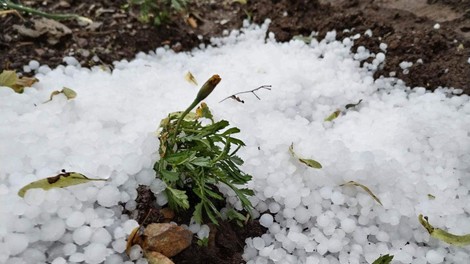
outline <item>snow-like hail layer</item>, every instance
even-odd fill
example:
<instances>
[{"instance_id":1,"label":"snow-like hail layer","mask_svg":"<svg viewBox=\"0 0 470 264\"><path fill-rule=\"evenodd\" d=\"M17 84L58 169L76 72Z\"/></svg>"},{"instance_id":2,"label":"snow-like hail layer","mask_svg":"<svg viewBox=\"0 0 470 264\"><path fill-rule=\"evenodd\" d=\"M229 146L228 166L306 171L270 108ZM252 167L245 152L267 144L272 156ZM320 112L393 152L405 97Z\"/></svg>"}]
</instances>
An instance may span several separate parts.
<instances>
[{"instance_id":1,"label":"snow-like hail layer","mask_svg":"<svg viewBox=\"0 0 470 264\"><path fill-rule=\"evenodd\" d=\"M271 33L265 40L267 24L260 26L251 25L214 41L214 46L178 54L162 47L149 54L138 54L135 60L116 62L112 74L101 67L89 69L77 67L74 59L65 59L70 65L51 70L46 66L39 67L37 77L40 81L20 95L7 88L0 89L0 263L131 263L124 253L126 237L137 224L122 213L121 202L130 210L135 208L136 188L138 184L150 185L161 205L166 203L162 182L154 177L152 167L157 158L158 141L155 132L160 120L168 113L186 108L197 92L197 88L185 81L184 76L190 70L201 84L213 74L220 74L222 81L207 101L217 119L225 119L241 129L240 137L248 145L239 152L245 162L242 169L254 176L249 185L257 194L250 199L257 210L253 213L268 230L263 236L247 239L244 256L248 263L370 263L382 254L393 254L395 263L465 263L470 256L469 249L457 248L431 238L418 221L418 214L427 215L433 225L458 234L470 233L469 209L470 163L470 104L468 96L452 96L457 90L439 89L432 93L420 88L410 89L397 79L372 79L373 72L386 58L383 53L374 54L361 47L355 55L350 51L353 39L336 40L334 31L321 41L276 43ZM16 194L20 187L35 180L57 174L62 169L109 180L46 191L36 189L29 191L23 199ZM260 101L250 94L243 95L244 104L231 100L218 103L221 99L240 91L253 89L264 84L272 85L272 91L259 90ZM290 155L288 149L292 142L298 156L319 160L323 169L308 168ZM69 101L62 95L55 96L51 102L43 104L53 91L71 87L79 96ZM382 207L360 188L340 185L352 180L367 185L382 202ZM363 99L355 109L349 109L331 123L323 120L333 112ZM226 192L228 201L240 207L232 192ZM200 226L191 225L195 234ZM137 251L133 259L142 255ZM368 57L370 62L361 64Z\"/></svg>"}]
</instances>

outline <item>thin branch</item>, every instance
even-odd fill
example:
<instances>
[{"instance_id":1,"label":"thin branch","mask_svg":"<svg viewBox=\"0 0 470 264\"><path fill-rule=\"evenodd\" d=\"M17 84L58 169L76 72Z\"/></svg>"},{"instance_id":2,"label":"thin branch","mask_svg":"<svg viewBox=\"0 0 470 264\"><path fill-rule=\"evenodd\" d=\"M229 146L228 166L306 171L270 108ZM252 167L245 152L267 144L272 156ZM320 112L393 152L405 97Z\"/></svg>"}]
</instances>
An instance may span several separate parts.
<instances>
[{"instance_id":1,"label":"thin branch","mask_svg":"<svg viewBox=\"0 0 470 264\"><path fill-rule=\"evenodd\" d=\"M218 103L220 103L230 98L242 103L244 103L244 101L240 99L237 95L247 93L253 93L253 94L258 100L262 100L261 99L255 92L261 89L271 90L272 85L263 85L259 87L252 90L239 92L225 98Z\"/></svg>"}]
</instances>

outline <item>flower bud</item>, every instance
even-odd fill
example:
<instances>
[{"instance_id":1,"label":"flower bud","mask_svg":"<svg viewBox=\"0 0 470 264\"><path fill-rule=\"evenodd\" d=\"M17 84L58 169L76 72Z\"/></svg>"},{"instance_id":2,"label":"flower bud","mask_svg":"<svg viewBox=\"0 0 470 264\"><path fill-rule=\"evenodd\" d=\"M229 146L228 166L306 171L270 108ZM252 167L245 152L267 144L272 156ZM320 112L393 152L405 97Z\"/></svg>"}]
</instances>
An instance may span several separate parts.
<instances>
[{"instance_id":1,"label":"flower bud","mask_svg":"<svg viewBox=\"0 0 470 264\"><path fill-rule=\"evenodd\" d=\"M211 93L221 80L220 76L216 74L215 74L207 81L204 84L199 91L196 97L195 102L197 102L197 104L203 100Z\"/></svg>"}]
</instances>

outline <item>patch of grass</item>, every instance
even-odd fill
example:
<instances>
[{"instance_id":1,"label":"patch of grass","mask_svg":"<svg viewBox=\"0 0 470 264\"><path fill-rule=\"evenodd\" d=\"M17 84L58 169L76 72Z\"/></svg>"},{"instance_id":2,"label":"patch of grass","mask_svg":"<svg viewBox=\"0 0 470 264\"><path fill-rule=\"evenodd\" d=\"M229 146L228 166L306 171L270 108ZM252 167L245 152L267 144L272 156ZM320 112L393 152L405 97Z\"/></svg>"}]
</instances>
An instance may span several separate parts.
<instances>
[{"instance_id":1,"label":"patch of grass","mask_svg":"<svg viewBox=\"0 0 470 264\"><path fill-rule=\"evenodd\" d=\"M168 22L169 19L172 13L179 12L183 11L187 6L190 0L128 0L129 7L137 7L139 14L139 20L143 23L150 23L157 26L162 24Z\"/></svg>"}]
</instances>

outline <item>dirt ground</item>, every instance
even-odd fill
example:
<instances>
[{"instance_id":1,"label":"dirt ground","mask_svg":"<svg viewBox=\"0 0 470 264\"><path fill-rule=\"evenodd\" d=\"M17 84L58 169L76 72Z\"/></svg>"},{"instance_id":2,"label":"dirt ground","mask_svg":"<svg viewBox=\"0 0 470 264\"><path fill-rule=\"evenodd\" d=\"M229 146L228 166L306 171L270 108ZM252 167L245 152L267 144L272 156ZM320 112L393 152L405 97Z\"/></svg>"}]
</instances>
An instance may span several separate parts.
<instances>
[{"instance_id":1,"label":"dirt ground","mask_svg":"<svg viewBox=\"0 0 470 264\"><path fill-rule=\"evenodd\" d=\"M470 66L468 62L470 55L470 1L458 0L262 0L248 0L246 4L232 0L193 0L186 12L173 15L167 24L157 27L139 22L136 8L125 8L127 0L93 0L71 1L28 0L21 3L48 12L73 13L91 18L95 23L88 26L79 25L76 21L61 21L62 26L55 26L54 30L42 30L35 36L25 33L25 29L32 29L39 18L24 14L22 18L14 14L0 15L0 70L13 69L28 75L23 68L31 59L53 67L63 63L63 56L75 56L84 67L100 64L112 65L113 61L133 58L138 51L149 52L162 45L167 45L176 51L188 51L202 43L208 44L211 37L222 35L223 31L241 27L243 20L247 19L260 24L269 17L272 21L269 28L279 41L288 41L298 35L308 36L315 30L321 39L328 31L336 29L338 39L361 33L361 37L355 41L354 50L361 46L378 53L381 42L388 45L384 67L375 73L376 78L383 76L387 77L394 73L411 87L420 86L432 90L440 86L462 88L465 94L470 94ZM195 244L174 258L175 263L242 263L243 240L248 236L260 235L264 231L254 220L243 229L226 224L220 226L214 243L208 248L202 249ZM137 216L150 210L146 204L152 197L147 197L141 201ZM413 62L409 72L403 72L399 65L403 61ZM372 37L362 34L369 28L372 32ZM141 198L149 195L140 190ZM158 221L158 214L153 218ZM157 213L159 208L153 208Z\"/></svg>"}]
</instances>

